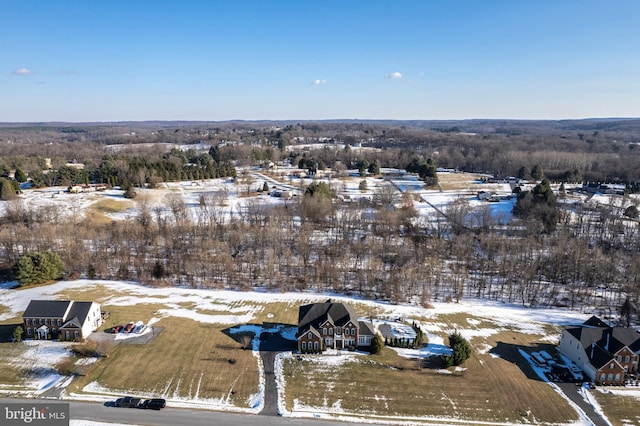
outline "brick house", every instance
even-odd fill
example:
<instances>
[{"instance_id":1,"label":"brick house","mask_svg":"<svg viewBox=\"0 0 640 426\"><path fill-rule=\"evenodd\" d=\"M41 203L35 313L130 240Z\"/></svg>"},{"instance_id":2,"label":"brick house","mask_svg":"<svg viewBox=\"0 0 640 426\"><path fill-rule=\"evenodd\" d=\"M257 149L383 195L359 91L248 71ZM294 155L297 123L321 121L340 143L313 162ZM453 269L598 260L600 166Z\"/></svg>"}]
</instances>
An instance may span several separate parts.
<instances>
[{"instance_id":1,"label":"brick house","mask_svg":"<svg viewBox=\"0 0 640 426\"><path fill-rule=\"evenodd\" d=\"M59 338L61 340L82 340L102 325L102 316L99 304L95 302L71 301L31 300L22 316L24 332L26 337L41 339Z\"/></svg>"},{"instance_id":2,"label":"brick house","mask_svg":"<svg viewBox=\"0 0 640 426\"><path fill-rule=\"evenodd\" d=\"M367 323L358 320L353 308L340 303L334 303L329 299L327 302L304 305L299 308L297 340L299 352L321 352L327 349L343 349L353 347L368 347L374 334L373 327Z\"/></svg>"},{"instance_id":3,"label":"brick house","mask_svg":"<svg viewBox=\"0 0 640 426\"><path fill-rule=\"evenodd\" d=\"M640 333L631 328L611 327L596 317L592 317L580 326L565 327L561 337L559 351L576 364L593 382L601 384L623 384L628 374L637 374L640 354Z\"/></svg>"}]
</instances>

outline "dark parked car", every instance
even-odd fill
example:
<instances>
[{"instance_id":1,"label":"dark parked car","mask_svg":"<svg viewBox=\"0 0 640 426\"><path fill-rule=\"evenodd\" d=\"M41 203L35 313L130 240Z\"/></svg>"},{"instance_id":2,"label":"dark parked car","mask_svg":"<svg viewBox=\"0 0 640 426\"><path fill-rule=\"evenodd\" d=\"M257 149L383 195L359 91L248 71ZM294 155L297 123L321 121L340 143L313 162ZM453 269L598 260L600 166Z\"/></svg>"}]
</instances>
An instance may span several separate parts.
<instances>
[{"instance_id":1,"label":"dark parked car","mask_svg":"<svg viewBox=\"0 0 640 426\"><path fill-rule=\"evenodd\" d=\"M151 409L158 410L165 407L166 403L165 399L157 398L153 398L155 399L149 399L145 400L142 406L147 409Z\"/></svg>"},{"instance_id":2,"label":"dark parked car","mask_svg":"<svg viewBox=\"0 0 640 426\"><path fill-rule=\"evenodd\" d=\"M114 405L115 407L130 408L137 408L141 406L142 400L139 398L132 397L130 396L126 396L128 397L119 398L115 401Z\"/></svg>"}]
</instances>

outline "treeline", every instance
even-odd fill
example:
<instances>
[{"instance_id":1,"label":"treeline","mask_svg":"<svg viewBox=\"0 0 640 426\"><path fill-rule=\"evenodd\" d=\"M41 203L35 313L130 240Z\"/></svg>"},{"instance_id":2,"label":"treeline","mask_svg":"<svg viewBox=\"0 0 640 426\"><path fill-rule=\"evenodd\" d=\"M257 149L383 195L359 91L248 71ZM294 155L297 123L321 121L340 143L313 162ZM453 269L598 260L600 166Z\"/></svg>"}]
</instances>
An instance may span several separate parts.
<instances>
[{"instance_id":1,"label":"treeline","mask_svg":"<svg viewBox=\"0 0 640 426\"><path fill-rule=\"evenodd\" d=\"M350 205L341 205L331 198L306 195L300 201L278 206L260 202L258 198L248 202L246 209L229 213L225 193L202 195L195 216L180 197L166 198L163 208L151 207L141 196L138 218L101 224L89 219L64 219L62 215L50 210L37 213L21 208L18 201L10 202L0 230L0 261L13 265L23 254L53 251L64 261L66 277L135 280L147 285L174 285L242 290L262 288L274 291L330 291L399 303L410 302L427 305L432 301L456 301L468 296L535 306L598 307L606 316L628 297L637 307L640 294L640 242L637 223L622 217L616 209L603 207L596 218L585 212L578 220L568 221L569 212L563 211L556 231L548 231L540 218L530 218L508 228L497 224L487 210L473 211L463 201L452 206L446 218L417 216L408 195L404 197L402 206L392 210L382 203L367 210ZM462 232L454 232L461 219L472 215L475 221Z\"/></svg>"},{"instance_id":2,"label":"treeline","mask_svg":"<svg viewBox=\"0 0 640 426\"><path fill-rule=\"evenodd\" d=\"M521 170L530 170L539 164L552 182L595 182L626 183L632 191L638 189L640 180L640 146L637 139L640 120L532 121L470 120L457 122L311 122L289 123L284 122L172 123L133 123L117 125L91 125L0 127L0 176L19 167L30 175L46 170L44 158L52 158L52 170L58 170L72 160L85 164L91 169L97 169L105 159L105 144L116 144L128 155L158 160L160 146L147 148L145 144L203 144L219 147L220 162L232 161L239 166L251 165L265 161L289 160L293 164L314 165L342 170L367 164L387 167L406 168L413 157L433 161L436 166L490 174L501 177L518 175ZM148 168L151 180L160 179L167 164ZM168 175L177 176L178 171L169 168ZM179 170L180 175L189 175L189 170ZM318 142L317 150L306 146ZM129 176L132 183L140 179L135 176ZM526 173L523 178L532 178Z\"/></svg>"},{"instance_id":3,"label":"treeline","mask_svg":"<svg viewBox=\"0 0 640 426\"><path fill-rule=\"evenodd\" d=\"M67 186L77 184L102 183L125 188L133 186L141 187L148 186L152 187L161 182L209 179L223 177L236 177L236 167L229 161L220 161L217 152L217 148L212 148L209 153L203 153L193 150L182 151L177 149L173 149L165 154L145 155L133 155L125 154L104 156L99 165L89 164L77 168L72 164L66 164L46 173L40 170L33 170L29 172L29 179L34 187L51 186ZM16 171L16 180L18 175L18 171L23 172L19 167Z\"/></svg>"}]
</instances>

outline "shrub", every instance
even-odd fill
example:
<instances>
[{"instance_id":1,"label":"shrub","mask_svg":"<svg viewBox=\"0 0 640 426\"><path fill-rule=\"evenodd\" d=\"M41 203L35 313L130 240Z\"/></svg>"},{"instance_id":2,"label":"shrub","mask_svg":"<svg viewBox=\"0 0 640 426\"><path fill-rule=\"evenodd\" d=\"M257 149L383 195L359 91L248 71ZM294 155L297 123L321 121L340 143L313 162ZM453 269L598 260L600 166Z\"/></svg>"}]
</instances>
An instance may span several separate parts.
<instances>
[{"instance_id":1,"label":"shrub","mask_svg":"<svg viewBox=\"0 0 640 426\"><path fill-rule=\"evenodd\" d=\"M379 334L376 334L373 338L370 345L369 352L372 354L377 354L381 352L384 345L384 341L383 343L382 338Z\"/></svg>"},{"instance_id":2,"label":"shrub","mask_svg":"<svg viewBox=\"0 0 640 426\"><path fill-rule=\"evenodd\" d=\"M18 326L14 329L13 334L13 338L15 342L21 342L22 340L22 336L24 331L22 327L20 326Z\"/></svg>"}]
</instances>

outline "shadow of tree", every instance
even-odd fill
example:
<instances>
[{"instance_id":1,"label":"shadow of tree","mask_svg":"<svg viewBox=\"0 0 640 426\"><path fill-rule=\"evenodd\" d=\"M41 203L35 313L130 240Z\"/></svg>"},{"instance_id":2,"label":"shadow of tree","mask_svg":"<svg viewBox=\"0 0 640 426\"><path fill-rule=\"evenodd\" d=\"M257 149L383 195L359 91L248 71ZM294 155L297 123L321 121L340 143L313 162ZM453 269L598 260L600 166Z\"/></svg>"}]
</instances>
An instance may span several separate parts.
<instances>
[{"instance_id":1,"label":"shadow of tree","mask_svg":"<svg viewBox=\"0 0 640 426\"><path fill-rule=\"evenodd\" d=\"M18 323L14 324L6 324L0 325L0 342L12 342L13 340L13 333L17 326L23 326L22 323ZM23 332L23 338L28 337Z\"/></svg>"}]
</instances>

